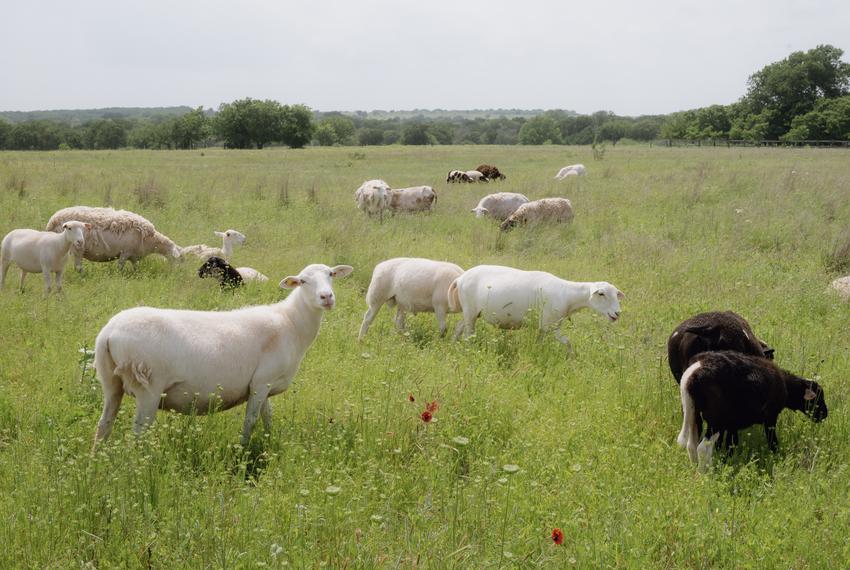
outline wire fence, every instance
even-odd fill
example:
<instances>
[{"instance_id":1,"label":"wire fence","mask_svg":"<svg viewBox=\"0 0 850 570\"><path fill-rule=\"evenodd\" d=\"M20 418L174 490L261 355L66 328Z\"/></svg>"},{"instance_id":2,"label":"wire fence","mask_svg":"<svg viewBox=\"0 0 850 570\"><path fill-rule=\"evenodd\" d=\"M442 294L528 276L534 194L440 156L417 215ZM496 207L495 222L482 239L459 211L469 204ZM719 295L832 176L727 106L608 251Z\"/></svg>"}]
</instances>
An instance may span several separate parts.
<instances>
[{"instance_id":1,"label":"wire fence","mask_svg":"<svg viewBox=\"0 0 850 570\"><path fill-rule=\"evenodd\" d=\"M650 146L675 147L808 147L831 148L850 148L850 140L798 140L794 141L762 140L711 139L701 140L671 139L659 139L650 142Z\"/></svg>"}]
</instances>

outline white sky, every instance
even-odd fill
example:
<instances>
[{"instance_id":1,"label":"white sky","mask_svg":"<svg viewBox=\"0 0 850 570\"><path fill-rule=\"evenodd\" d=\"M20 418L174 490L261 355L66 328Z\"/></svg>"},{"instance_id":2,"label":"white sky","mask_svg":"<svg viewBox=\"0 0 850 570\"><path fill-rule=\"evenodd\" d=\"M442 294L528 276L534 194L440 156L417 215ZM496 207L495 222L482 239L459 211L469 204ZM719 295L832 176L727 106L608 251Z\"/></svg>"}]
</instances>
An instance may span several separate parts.
<instances>
[{"instance_id":1,"label":"white sky","mask_svg":"<svg viewBox=\"0 0 850 570\"><path fill-rule=\"evenodd\" d=\"M829 43L850 53L850 0L595 0L574 1L513 0L394 0L0 0L0 111L138 106L212 106L246 97L301 103L318 110L525 108L564 108L586 113L607 109L621 115L653 114L733 102L745 93L747 76L793 52Z\"/></svg>"}]
</instances>

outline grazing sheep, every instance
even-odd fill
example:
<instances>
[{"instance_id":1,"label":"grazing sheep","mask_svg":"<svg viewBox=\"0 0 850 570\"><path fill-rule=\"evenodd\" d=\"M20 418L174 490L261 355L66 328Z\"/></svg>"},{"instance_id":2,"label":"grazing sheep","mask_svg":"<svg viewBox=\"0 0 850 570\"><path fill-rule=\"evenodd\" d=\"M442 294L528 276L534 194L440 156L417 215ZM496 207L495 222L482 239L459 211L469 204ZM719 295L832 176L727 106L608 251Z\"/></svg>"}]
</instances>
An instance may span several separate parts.
<instances>
[{"instance_id":1,"label":"grazing sheep","mask_svg":"<svg viewBox=\"0 0 850 570\"><path fill-rule=\"evenodd\" d=\"M476 170L471 170L464 173L469 179L468 182L489 182L488 178L480 172Z\"/></svg>"},{"instance_id":2,"label":"grazing sheep","mask_svg":"<svg viewBox=\"0 0 850 570\"><path fill-rule=\"evenodd\" d=\"M355 192L355 200L358 208L363 211L370 217L376 214L382 219L384 210L389 208L391 189L389 185L383 180L376 179L364 182Z\"/></svg>"},{"instance_id":3,"label":"grazing sheep","mask_svg":"<svg viewBox=\"0 0 850 570\"><path fill-rule=\"evenodd\" d=\"M248 267L237 267L236 270L241 276L244 281L255 281L263 283L268 281L270 279L268 277L255 269Z\"/></svg>"},{"instance_id":4,"label":"grazing sheep","mask_svg":"<svg viewBox=\"0 0 850 570\"><path fill-rule=\"evenodd\" d=\"M98 207L74 206L57 211L49 220L46 230L56 232L61 232L62 223L73 220L89 223L92 229L86 231L83 247L73 249L76 270L82 272L82 258L96 262L104 262L118 259L119 267L123 269L125 262L129 259L135 266L140 259L152 253L160 254L173 261L181 258L180 248L166 236L157 231L153 224L143 217L132 212Z\"/></svg>"},{"instance_id":5,"label":"grazing sheep","mask_svg":"<svg viewBox=\"0 0 850 570\"><path fill-rule=\"evenodd\" d=\"M442 337L446 333L446 313L459 311L450 311L447 294L450 284L463 273L463 269L452 263L419 258L394 258L379 263L374 269L366 298L369 308L364 317L358 338L362 340L375 316L385 303L397 307L395 321L398 329L403 331L405 312L435 312Z\"/></svg>"},{"instance_id":6,"label":"grazing sheep","mask_svg":"<svg viewBox=\"0 0 850 570\"><path fill-rule=\"evenodd\" d=\"M731 311L717 311L701 313L687 319L677 326L669 338L667 343L669 367L677 383L693 357L699 353L707 351L732 350L746 354L773 359L774 350L756 337L747 321L739 315Z\"/></svg>"},{"instance_id":7,"label":"grazing sheep","mask_svg":"<svg viewBox=\"0 0 850 570\"><path fill-rule=\"evenodd\" d=\"M216 256L212 256L205 261L198 270L198 277L203 278L212 276L218 279L220 286L222 290L239 288L243 285L243 277L238 271L223 259Z\"/></svg>"},{"instance_id":8,"label":"grazing sheep","mask_svg":"<svg viewBox=\"0 0 850 570\"><path fill-rule=\"evenodd\" d=\"M242 245L246 240L246 236L237 230L229 229L223 232L214 231L214 234L222 239L222 248L211 247L205 244L199 244L182 247L180 252L184 255L192 255L204 260L214 257L219 257L229 261L233 253L233 249L234 245Z\"/></svg>"},{"instance_id":9,"label":"grazing sheep","mask_svg":"<svg viewBox=\"0 0 850 570\"><path fill-rule=\"evenodd\" d=\"M438 197L432 187L428 186L417 186L406 188L396 189L391 191L389 205L389 209L394 212L409 212L432 211Z\"/></svg>"},{"instance_id":10,"label":"grazing sheep","mask_svg":"<svg viewBox=\"0 0 850 570\"><path fill-rule=\"evenodd\" d=\"M247 401L241 441L246 446L259 414L267 431L271 426L271 409L269 398L284 391L289 387L302 359L318 334L324 311L333 308L335 301L331 280L348 276L354 270L348 265L328 266L314 263L306 267L296 276L287 277L280 282L280 288L295 289L285 300L271 305L247 307L230 311L196 311L138 307L119 312L100 330L95 343L95 365L104 392L104 408L95 433L95 445L109 436L124 392L136 397L134 431L138 433L153 422L158 408L185 413L206 414L220 409L225 410Z\"/></svg>"},{"instance_id":11,"label":"grazing sheep","mask_svg":"<svg viewBox=\"0 0 850 570\"><path fill-rule=\"evenodd\" d=\"M575 164L561 168L554 178L557 180L561 180L569 176L582 176L586 175L586 167L582 164Z\"/></svg>"},{"instance_id":12,"label":"grazing sheep","mask_svg":"<svg viewBox=\"0 0 850 570\"><path fill-rule=\"evenodd\" d=\"M480 317L501 328L511 329L521 327L530 311L539 310L538 328L542 331L551 331L562 344L569 345L569 339L559 331L562 320L582 308L590 308L608 317L612 322L618 320L620 313L620 301L625 295L614 286L606 282L570 282L543 271L525 271L509 267L486 265L479 265L468 270L450 285L448 293L450 311L463 311L463 322L456 328L455 339L459 338L463 329L467 338L474 333L476 321Z\"/></svg>"},{"instance_id":13,"label":"grazing sheep","mask_svg":"<svg viewBox=\"0 0 850 570\"><path fill-rule=\"evenodd\" d=\"M489 180L502 180L506 179L506 176L500 172L496 166L485 164L481 164L475 169L480 172Z\"/></svg>"},{"instance_id":14,"label":"grazing sheep","mask_svg":"<svg viewBox=\"0 0 850 570\"><path fill-rule=\"evenodd\" d=\"M61 233L24 229L12 230L4 237L0 246L0 290L2 290L9 265L14 262L21 270L20 289L22 293L27 273L43 273L45 282L45 295L49 295L51 288L51 271L54 275L54 282L57 293L62 292L62 279L69 252L72 246L82 250L84 246L84 231L92 229L90 224L72 220L61 224Z\"/></svg>"},{"instance_id":15,"label":"grazing sheep","mask_svg":"<svg viewBox=\"0 0 850 570\"><path fill-rule=\"evenodd\" d=\"M850 300L850 275L845 277L838 278L831 282L830 287L836 291L843 300Z\"/></svg>"},{"instance_id":16,"label":"grazing sheep","mask_svg":"<svg viewBox=\"0 0 850 570\"><path fill-rule=\"evenodd\" d=\"M517 208L530 201L524 194L505 192L500 192L498 193L490 194L482 198L476 207L471 210L477 218L489 216L501 222L508 218L515 212Z\"/></svg>"},{"instance_id":17,"label":"grazing sheep","mask_svg":"<svg viewBox=\"0 0 850 570\"><path fill-rule=\"evenodd\" d=\"M799 377L779 368L769 360L733 351L703 352L695 358L683 374L680 389L681 402L684 413L682 427L677 439L678 444L688 450L689 457L703 470L710 465L714 446L723 431L732 433L755 424L763 424L770 449L775 452L779 446L776 431L777 418L784 408L806 412L816 423L826 418L828 413L822 390L818 383ZM699 443L703 419L707 424L705 438Z\"/></svg>"},{"instance_id":18,"label":"grazing sheep","mask_svg":"<svg viewBox=\"0 0 850 570\"><path fill-rule=\"evenodd\" d=\"M530 201L521 205L501 224L500 229L507 232L518 224L544 222L549 222L568 223L573 219L574 215L570 200L563 198L545 198L540 200Z\"/></svg>"},{"instance_id":19,"label":"grazing sheep","mask_svg":"<svg viewBox=\"0 0 850 570\"><path fill-rule=\"evenodd\" d=\"M456 183L461 182L468 183L472 181L468 175L464 171L456 170L451 170L448 174L446 180L447 183Z\"/></svg>"}]
</instances>

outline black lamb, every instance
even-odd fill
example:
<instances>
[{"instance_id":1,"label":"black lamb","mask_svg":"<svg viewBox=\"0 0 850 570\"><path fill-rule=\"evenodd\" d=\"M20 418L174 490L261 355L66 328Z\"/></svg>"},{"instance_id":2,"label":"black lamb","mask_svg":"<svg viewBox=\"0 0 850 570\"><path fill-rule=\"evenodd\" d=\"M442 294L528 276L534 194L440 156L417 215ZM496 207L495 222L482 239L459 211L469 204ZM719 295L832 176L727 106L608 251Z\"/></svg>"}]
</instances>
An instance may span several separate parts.
<instances>
[{"instance_id":1,"label":"black lamb","mask_svg":"<svg viewBox=\"0 0 850 570\"><path fill-rule=\"evenodd\" d=\"M198 274L200 278L204 278L212 276L219 280L220 286L222 290L233 289L243 286L243 279L239 272L222 258L214 256L207 259L203 265L198 270Z\"/></svg>"}]
</instances>

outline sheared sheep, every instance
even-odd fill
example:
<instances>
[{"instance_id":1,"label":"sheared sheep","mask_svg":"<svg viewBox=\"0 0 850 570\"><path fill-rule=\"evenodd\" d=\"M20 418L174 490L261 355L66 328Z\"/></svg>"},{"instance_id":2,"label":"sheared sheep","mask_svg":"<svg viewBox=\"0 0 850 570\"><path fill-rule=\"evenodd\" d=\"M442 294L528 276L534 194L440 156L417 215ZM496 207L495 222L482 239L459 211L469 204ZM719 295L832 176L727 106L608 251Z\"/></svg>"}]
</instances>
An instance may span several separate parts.
<instances>
[{"instance_id":1,"label":"sheared sheep","mask_svg":"<svg viewBox=\"0 0 850 570\"><path fill-rule=\"evenodd\" d=\"M212 256L205 261L198 270L198 275L200 278L215 277L218 281L222 290L239 288L243 285L243 279L240 273L225 260L216 256Z\"/></svg>"},{"instance_id":2,"label":"sheared sheep","mask_svg":"<svg viewBox=\"0 0 850 570\"><path fill-rule=\"evenodd\" d=\"M767 359L734 351L704 352L695 358L683 374L680 389L681 402L684 413L682 427L677 439L678 444L688 450L689 457L703 470L710 464L714 446L723 431L732 433L755 424L763 424L770 451L777 451L776 423L780 412L786 408L805 412L818 422L826 418L828 413L822 389L818 383L796 376L780 368ZM708 424L704 439L699 443L703 419Z\"/></svg>"},{"instance_id":3,"label":"sheared sheep","mask_svg":"<svg viewBox=\"0 0 850 570\"><path fill-rule=\"evenodd\" d=\"M582 176L586 175L586 167L582 164L575 164L561 168L554 178L557 180L561 180L569 176Z\"/></svg>"},{"instance_id":4,"label":"sheared sheep","mask_svg":"<svg viewBox=\"0 0 850 570\"><path fill-rule=\"evenodd\" d=\"M180 252L184 255L192 255L204 260L214 257L219 257L229 261L233 253L233 249L234 245L242 245L246 240L246 236L237 230L229 229L223 232L214 231L214 234L222 239L222 248L211 247L205 244L199 244L182 247Z\"/></svg>"},{"instance_id":5,"label":"sheared sheep","mask_svg":"<svg viewBox=\"0 0 850 570\"><path fill-rule=\"evenodd\" d=\"M501 222L508 218L515 212L517 208L530 201L524 194L505 192L500 192L498 193L490 194L482 198L476 207L471 210L478 218L489 216Z\"/></svg>"},{"instance_id":6,"label":"sheared sheep","mask_svg":"<svg viewBox=\"0 0 850 570\"><path fill-rule=\"evenodd\" d=\"M397 307L395 321L398 330L404 330L405 312L435 312L442 337L446 333L446 313L453 312L449 308L447 293L450 284L463 273L463 269L452 263L420 258L394 258L379 263L374 269L366 298L369 308L364 317L358 338L362 340L375 316L385 303Z\"/></svg>"},{"instance_id":7,"label":"sheared sheep","mask_svg":"<svg viewBox=\"0 0 850 570\"><path fill-rule=\"evenodd\" d=\"M546 222L568 223L573 219L574 215L570 200L563 198L546 198L538 200L531 201L521 205L501 224L500 229L507 232L518 224Z\"/></svg>"},{"instance_id":8,"label":"sheared sheep","mask_svg":"<svg viewBox=\"0 0 850 570\"><path fill-rule=\"evenodd\" d=\"M153 224L143 217L132 212L110 208L79 206L73 206L58 211L49 219L46 230L60 233L63 223L74 220L91 224L91 229L85 232L84 246L73 249L76 270L82 272L82 258L96 262L103 262L118 259L119 267L123 269L125 262L129 259L135 266L140 259L152 253L163 255L171 261L181 258L180 248L170 239L156 230Z\"/></svg>"},{"instance_id":9,"label":"sheared sheep","mask_svg":"<svg viewBox=\"0 0 850 570\"><path fill-rule=\"evenodd\" d=\"M82 250L84 246L84 232L91 229L91 224L73 220L62 223L60 233L27 229L16 229L9 232L0 243L0 291L3 287L10 263L14 263L21 269L20 288L22 293L24 289L24 281L27 273L43 273L45 284L45 296L49 295L51 288L51 271L54 275L54 282L57 293L62 292L62 279L69 252L72 246Z\"/></svg>"},{"instance_id":10,"label":"sheared sheep","mask_svg":"<svg viewBox=\"0 0 850 570\"><path fill-rule=\"evenodd\" d=\"M406 188L396 189L391 191L389 205L389 209L394 212L409 212L432 211L438 197L432 187L428 186L417 186Z\"/></svg>"},{"instance_id":11,"label":"sheared sheep","mask_svg":"<svg viewBox=\"0 0 850 570\"><path fill-rule=\"evenodd\" d=\"M620 301L625 295L614 286L606 282L570 282L543 271L527 271L503 266L479 265L468 270L451 284L448 291L449 307L451 311L463 310L463 320L455 330L456 340L464 329L467 338L474 333L476 321L480 317L501 328L510 329L521 327L530 311L539 310L538 328L542 331L551 331L561 344L569 345L569 339L559 331L562 321L580 309L590 308L607 317L612 322L618 320L620 313Z\"/></svg>"},{"instance_id":12,"label":"sheared sheep","mask_svg":"<svg viewBox=\"0 0 850 570\"><path fill-rule=\"evenodd\" d=\"M382 221L384 211L389 208L391 191L390 186L383 180L376 179L364 182L355 192L355 201L359 209L364 212L370 217L377 214Z\"/></svg>"},{"instance_id":13,"label":"sheared sheep","mask_svg":"<svg viewBox=\"0 0 850 570\"><path fill-rule=\"evenodd\" d=\"M269 398L284 391L289 387L302 359L318 334L324 311L333 308L335 301L331 279L346 277L353 271L352 266L340 265L333 268L320 264L306 266L297 276L286 277L280 283L281 288L296 289L284 301L270 305L248 307L231 311L197 311L138 307L118 312L100 331L95 342L95 366L104 392L104 408L95 433L95 446L110 435L123 395L127 393L137 398L134 430L137 434L153 422L158 408L185 413L206 414L220 409L225 410L247 401L241 444L246 447L258 416L262 417L266 431L271 428L271 409Z\"/></svg>"}]
</instances>

